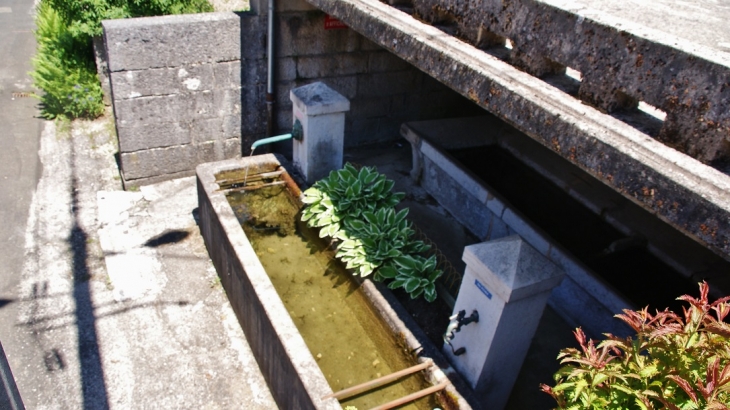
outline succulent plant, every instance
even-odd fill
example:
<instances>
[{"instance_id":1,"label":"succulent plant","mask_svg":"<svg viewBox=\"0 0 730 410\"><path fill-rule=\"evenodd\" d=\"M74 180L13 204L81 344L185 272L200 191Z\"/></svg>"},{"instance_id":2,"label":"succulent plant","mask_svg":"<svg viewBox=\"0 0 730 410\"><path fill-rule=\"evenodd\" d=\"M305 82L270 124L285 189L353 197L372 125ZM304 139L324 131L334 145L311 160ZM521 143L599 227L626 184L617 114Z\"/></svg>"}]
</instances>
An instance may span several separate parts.
<instances>
[{"instance_id":1,"label":"succulent plant","mask_svg":"<svg viewBox=\"0 0 730 410\"><path fill-rule=\"evenodd\" d=\"M405 254L422 252L428 250L429 246L420 241L414 241L410 239L414 232L406 218L409 210L405 209L397 212L392 208L381 208L376 212L366 211L361 215L365 220L355 219L348 219L343 225L337 238L343 240L338 245L337 256L347 264L347 268L356 270L360 276L367 276L387 261Z\"/></svg>"},{"instance_id":2,"label":"succulent plant","mask_svg":"<svg viewBox=\"0 0 730 410\"><path fill-rule=\"evenodd\" d=\"M370 167L364 167L359 170L349 163L343 169L331 172L328 177L318 181L303 193L303 201L307 206L302 212L302 220L312 227L320 228L319 237L330 237L338 241L336 256L346 264L346 268L363 277L369 276L375 271L374 281L392 280L388 286L392 289L403 287L413 299L422 295L430 302L436 299L435 281L442 273L437 267L435 256L427 258L420 255L431 248L422 241L412 239L414 232L407 218L408 210L395 211L395 207L405 195L392 192L394 182Z\"/></svg>"},{"instance_id":3,"label":"succulent plant","mask_svg":"<svg viewBox=\"0 0 730 410\"><path fill-rule=\"evenodd\" d=\"M387 286L391 289L395 289L402 286L413 300L422 294L427 301L431 302L435 300L437 295L435 281L441 276L443 272L437 268L437 262L435 254L428 258L418 255L401 255L376 271L376 278L381 277L384 279L393 279Z\"/></svg>"},{"instance_id":4,"label":"succulent plant","mask_svg":"<svg viewBox=\"0 0 730 410\"><path fill-rule=\"evenodd\" d=\"M368 211L372 212L382 208L392 208L400 202L405 194L391 192L395 183L370 167L363 167L359 171L352 165L348 163L340 170L330 172L328 177L318 181L303 193L303 202L309 206L302 212L302 220L307 221L309 226L322 228L320 232L321 237L329 236L334 238L341 228L340 221L350 218L360 218L363 212Z\"/></svg>"}]
</instances>

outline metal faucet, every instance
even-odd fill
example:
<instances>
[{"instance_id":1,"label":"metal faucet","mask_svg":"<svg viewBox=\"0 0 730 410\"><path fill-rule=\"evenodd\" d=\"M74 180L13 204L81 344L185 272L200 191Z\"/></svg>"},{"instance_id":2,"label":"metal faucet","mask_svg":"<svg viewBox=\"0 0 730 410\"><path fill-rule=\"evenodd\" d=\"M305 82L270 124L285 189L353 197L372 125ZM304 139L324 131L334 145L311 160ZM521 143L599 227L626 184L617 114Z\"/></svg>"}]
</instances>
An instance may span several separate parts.
<instances>
[{"instance_id":1,"label":"metal faucet","mask_svg":"<svg viewBox=\"0 0 730 410\"><path fill-rule=\"evenodd\" d=\"M461 327L473 323L479 323L479 316L478 311L474 310L470 316L466 317L466 310L461 310L456 314L449 317L449 323L443 337L444 342L450 346L453 354L456 356L466 353L466 348L462 347L455 350L451 342L455 336L455 333L460 331Z\"/></svg>"}]
</instances>

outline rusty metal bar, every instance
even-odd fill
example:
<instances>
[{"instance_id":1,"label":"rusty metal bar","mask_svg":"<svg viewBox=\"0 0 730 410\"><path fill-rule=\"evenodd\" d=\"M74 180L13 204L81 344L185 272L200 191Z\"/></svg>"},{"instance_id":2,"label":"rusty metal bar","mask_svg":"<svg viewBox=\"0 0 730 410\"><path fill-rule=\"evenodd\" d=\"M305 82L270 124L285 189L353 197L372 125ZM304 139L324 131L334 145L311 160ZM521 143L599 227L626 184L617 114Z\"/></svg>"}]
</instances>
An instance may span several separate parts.
<instances>
[{"instance_id":1,"label":"rusty metal bar","mask_svg":"<svg viewBox=\"0 0 730 410\"><path fill-rule=\"evenodd\" d=\"M429 359L422 363L381 377L367 382L356 385L322 397L322 400L328 399L333 397L339 400L346 398L365 391L370 390L400 378L414 373L427 368L433 364L433 360Z\"/></svg>"},{"instance_id":2,"label":"rusty metal bar","mask_svg":"<svg viewBox=\"0 0 730 410\"><path fill-rule=\"evenodd\" d=\"M443 381L437 385L424 389L412 394L405 396L401 398L373 408L370 410L387 410L404 404L410 402L439 391L445 388L449 383L448 381Z\"/></svg>"}]
</instances>

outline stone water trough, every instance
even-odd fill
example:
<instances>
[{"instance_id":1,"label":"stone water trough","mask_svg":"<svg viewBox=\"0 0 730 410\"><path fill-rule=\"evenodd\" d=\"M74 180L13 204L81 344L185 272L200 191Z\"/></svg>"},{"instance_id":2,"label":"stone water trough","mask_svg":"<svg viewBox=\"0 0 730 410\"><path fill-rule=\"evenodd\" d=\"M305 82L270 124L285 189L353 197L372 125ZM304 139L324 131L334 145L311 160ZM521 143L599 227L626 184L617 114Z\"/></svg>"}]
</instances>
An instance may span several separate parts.
<instances>
[{"instance_id":1,"label":"stone water trough","mask_svg":"<svg viewBox=\"0 0 730 410\"><path fill-rule=\"evenodd\" d=\"M257 173L282 169L283 158L272 154L254 156L204 164L196 167L199 208L199 225L212 260L261 370L278 405L288 409L341 409L339 402L335 398L323 399L333 391L310 351L260 261L227 199L216 180L216 175L228 171L249 169L248 178ZM435 395L441 407L469 409L476 405L465 382L449 368L446 361L388 291L383 292L369 280L364 280L359 286L372 305L372 309L392 331L404 345L402 349L416 361L422 363L432 359L435 364L423 371L425 379L435 386L446 382L446 388ZM299 196L299 189L286 171L280 177L295 195Z\"/></svg>"}]
</instances>

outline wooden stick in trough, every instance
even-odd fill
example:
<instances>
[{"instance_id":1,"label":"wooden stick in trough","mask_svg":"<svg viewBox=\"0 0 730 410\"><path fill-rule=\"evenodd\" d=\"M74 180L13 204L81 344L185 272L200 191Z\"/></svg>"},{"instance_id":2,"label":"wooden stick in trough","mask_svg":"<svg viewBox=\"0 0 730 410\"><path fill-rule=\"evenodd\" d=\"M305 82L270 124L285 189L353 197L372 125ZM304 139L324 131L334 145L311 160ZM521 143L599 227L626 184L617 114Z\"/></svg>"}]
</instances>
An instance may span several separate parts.
<instances>
[{"instance_id":1,"label":"wooden stick in trough","mask_svg":"<svg viewBox=\"0 0 730 410\"><path fill-rule=\"evenodd\" d=\"M427 388L401 398L373 408L370 410L387 410L404 404L413 401L441 390L445 388L449 383L448 381L443 381L437 385Z\"/></svg>"},{"instance_id":2,"label":"wooden stick in trough","mask_svg":"<svg viewBox=\"0 0 730 410\"><path fill-rule=\"evenodd\" d=\"M274 181L274 182L262 184L260 185L254 185L250 186L248 185L240 187L235 188L231 188L223 190L222 191L230 192L245 191L255 190L261 188L271 186L281 185L285 185L287 181Z\"/></svg>"},{"instance_id":3,"label":"wooden stick in trough","mask_svg":"<svg viewBox=\"0 0 730 410\"><path fill-rule=\"evenodd\" d=\"M433 365L433 360L429 359L422 363L400 371L395 372L367 382L356 385L322 397L322 401L333 397L339 400L365 391L370 390L395 380L401 377L409 375Z\"/></svg>"},{"instance_id":4,"label":"wooden stick in trough","mask_svg":"<svg viewBox=\"0 0 730 410\"><path fill-rule=\"evenodd\" d=\"M286 171L283 170L277 170L275 171L250 175L245 178L240 178L226 179L217 181L218 185L223 189L228 186L244 183L244 179L245 179L247 183L258 181L265 179L275 178L279 176Z\"/></svg>"}]
</instances>

